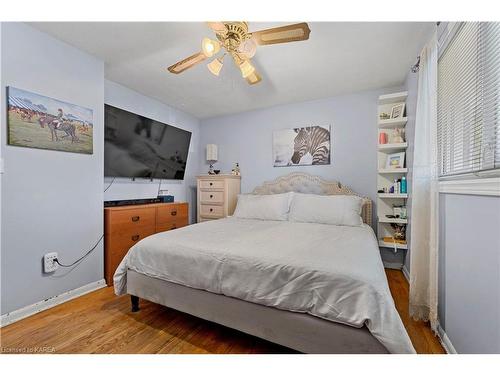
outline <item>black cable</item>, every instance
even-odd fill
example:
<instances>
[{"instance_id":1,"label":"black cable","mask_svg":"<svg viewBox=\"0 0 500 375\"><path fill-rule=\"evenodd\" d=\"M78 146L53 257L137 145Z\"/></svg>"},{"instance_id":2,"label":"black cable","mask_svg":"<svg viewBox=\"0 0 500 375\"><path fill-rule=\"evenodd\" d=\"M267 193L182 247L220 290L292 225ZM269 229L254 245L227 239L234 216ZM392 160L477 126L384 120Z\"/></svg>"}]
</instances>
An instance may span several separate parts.
<instances>
[{"instance_id":1,"label":"black cable","mask_svg":"<svg viewBox=\"0 0 500 375\"><path fill-rule=\"evenodd\" d=\"M54 259L54 262L58 264L59 266L64 267L71 267L78 263L79 262L92 253L92 251L96 248L103 238L104 234L103 233L97 242L88 252L78 259L72 263L68 265L67 265L60 263L58 259ZM105 193L113 183L116 177L113 177L112 181L104 191ZM158 187L158 192L157 196L159 196L159 194L161 187L162 179L160 179Z\"/></svg>"},{"instance_id":2,"label":"black cable","mask_svg":"<svg viewBox=\"0 0 500 375\"><path fill-rule=\"evenodd\" d=\"M61 264L56 257L56 259L54 259L54 262L58 264L62 267L71 267L79 262L89 255L98 245L100 243L104 236L104 233L99 239L97 242L87 253L77 260L69 265Z\"/></svg>"},{"instance_id":3,"label":"black cable","mask_svg":"<svg viewBox=\"0 0 500 375\"><path fill-rule=\"evenodd\" d=\"M113 177L113 178L110 184L105 188L104 192L105 192L110 188L114 181L115 181L116 177Z\"/></svg>"}]
</instances>

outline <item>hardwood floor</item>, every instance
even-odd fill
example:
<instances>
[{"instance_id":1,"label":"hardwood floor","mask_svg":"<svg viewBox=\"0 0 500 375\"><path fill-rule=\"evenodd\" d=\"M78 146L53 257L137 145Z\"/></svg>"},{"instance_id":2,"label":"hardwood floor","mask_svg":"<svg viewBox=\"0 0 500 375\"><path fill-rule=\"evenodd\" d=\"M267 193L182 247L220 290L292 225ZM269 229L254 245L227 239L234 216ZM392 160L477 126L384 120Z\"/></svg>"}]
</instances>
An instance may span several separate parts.
<instances>
[{"instance_id":1,"label":"hardwood floor","mask_svg":"<svg viewBox=\"0 0 500 375\"><path fill-rule=\"evenodd\" d=\"M296 353L292 350L266 341L156 304L141 300L141 310L137 313L131 313L129 296L116 297L111 287L106 287L35 315L0 329L0 342L3 353L29 352L58 353L242 353ZM443 349L427 324L413 321L408 315L408 284L401 271L386 270L391 291L403 322L418 353L444 353Z\"/></svg>"}]
</instances>

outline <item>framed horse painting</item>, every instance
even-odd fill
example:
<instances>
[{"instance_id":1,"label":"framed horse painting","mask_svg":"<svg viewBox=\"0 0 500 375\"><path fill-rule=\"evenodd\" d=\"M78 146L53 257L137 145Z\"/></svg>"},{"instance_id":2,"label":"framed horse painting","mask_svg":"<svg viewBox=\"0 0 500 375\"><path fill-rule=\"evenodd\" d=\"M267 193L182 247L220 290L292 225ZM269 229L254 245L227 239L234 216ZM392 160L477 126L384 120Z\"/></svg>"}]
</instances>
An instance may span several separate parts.
<instances>
[{"instance_id":1,"label":"framed horse painting","mask_svg":"<svg viewBox=\"0 0 500 375\"><path fill-rule=\"evenodd\" d=\"M295 128L273 131L273 159L274 167L294 166L329 165L331 161L331 135L330 126L309 126L305 127Z\"/></svg>"},{"instance_id":2,"label":"framed horse painting","mask_svg":"<svg viewBox=\"0 0 500 375\"><path fill-rule=\"evenodd\" d=\"M8 104L7 108L8 114L8 145L89 154L93 154L93 111L90 109L13 87L7 87Z\"/></svg>"}]
</instances>

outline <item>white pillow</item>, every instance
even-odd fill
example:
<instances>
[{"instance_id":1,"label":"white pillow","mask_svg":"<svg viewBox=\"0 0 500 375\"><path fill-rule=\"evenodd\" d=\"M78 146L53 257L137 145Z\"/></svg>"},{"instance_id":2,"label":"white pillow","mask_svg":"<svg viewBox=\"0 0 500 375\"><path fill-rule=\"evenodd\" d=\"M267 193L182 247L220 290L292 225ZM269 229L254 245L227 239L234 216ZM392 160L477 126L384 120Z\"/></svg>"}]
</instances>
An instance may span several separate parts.
<instances>
[{"instance_id":1,"label":"white pillow","mask_svg":"<svg viewBox=\"0 0 500 375\"><path fill-rule=\"evenodd\" d=\"M289 216L289 221L327 224L350 226L361 226L363 223L361 216L360 216L363 203L363 199L357 196L343 195L319 195L295 193L292 199Z\"/></svg>"},{"instance_id":2,"label":"white pillow","mask_svg":"<svg viewBox=\"0 0 500 375\"><path fill-rule=\"evenodd\" d=\"M250 219L271 220L286 221L288 218L289 206L290 208L291 193L285 193L283 194L260 195L246 194L242 194L238 195L237 205L233 215L233 217Z\"/></svg>"}]
</instances>

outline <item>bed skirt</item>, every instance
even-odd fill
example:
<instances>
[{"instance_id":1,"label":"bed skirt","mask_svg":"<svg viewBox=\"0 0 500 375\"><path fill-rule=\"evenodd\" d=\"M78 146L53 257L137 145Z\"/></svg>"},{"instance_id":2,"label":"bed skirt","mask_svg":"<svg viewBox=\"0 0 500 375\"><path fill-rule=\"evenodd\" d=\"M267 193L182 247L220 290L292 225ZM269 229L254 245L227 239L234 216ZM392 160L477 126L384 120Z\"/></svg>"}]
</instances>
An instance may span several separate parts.
<instances>
[{"instance_id":1,"label":"bed skirt","mask_svg":"<svg viewBox=\"0 0 500 375\"><path fill-rule=\"evenodd\" d=\"M388 354L387 350L369 331L366 327L357 328L342 324L332 322L303 313L297 313L265 306L210 292L184 286L144 275L129 269L127 273L127 293L195 316L210 321L247 333L272 342L306 353L359 354L371 353L378 354Z\"/></svg>"}]
</instances>

